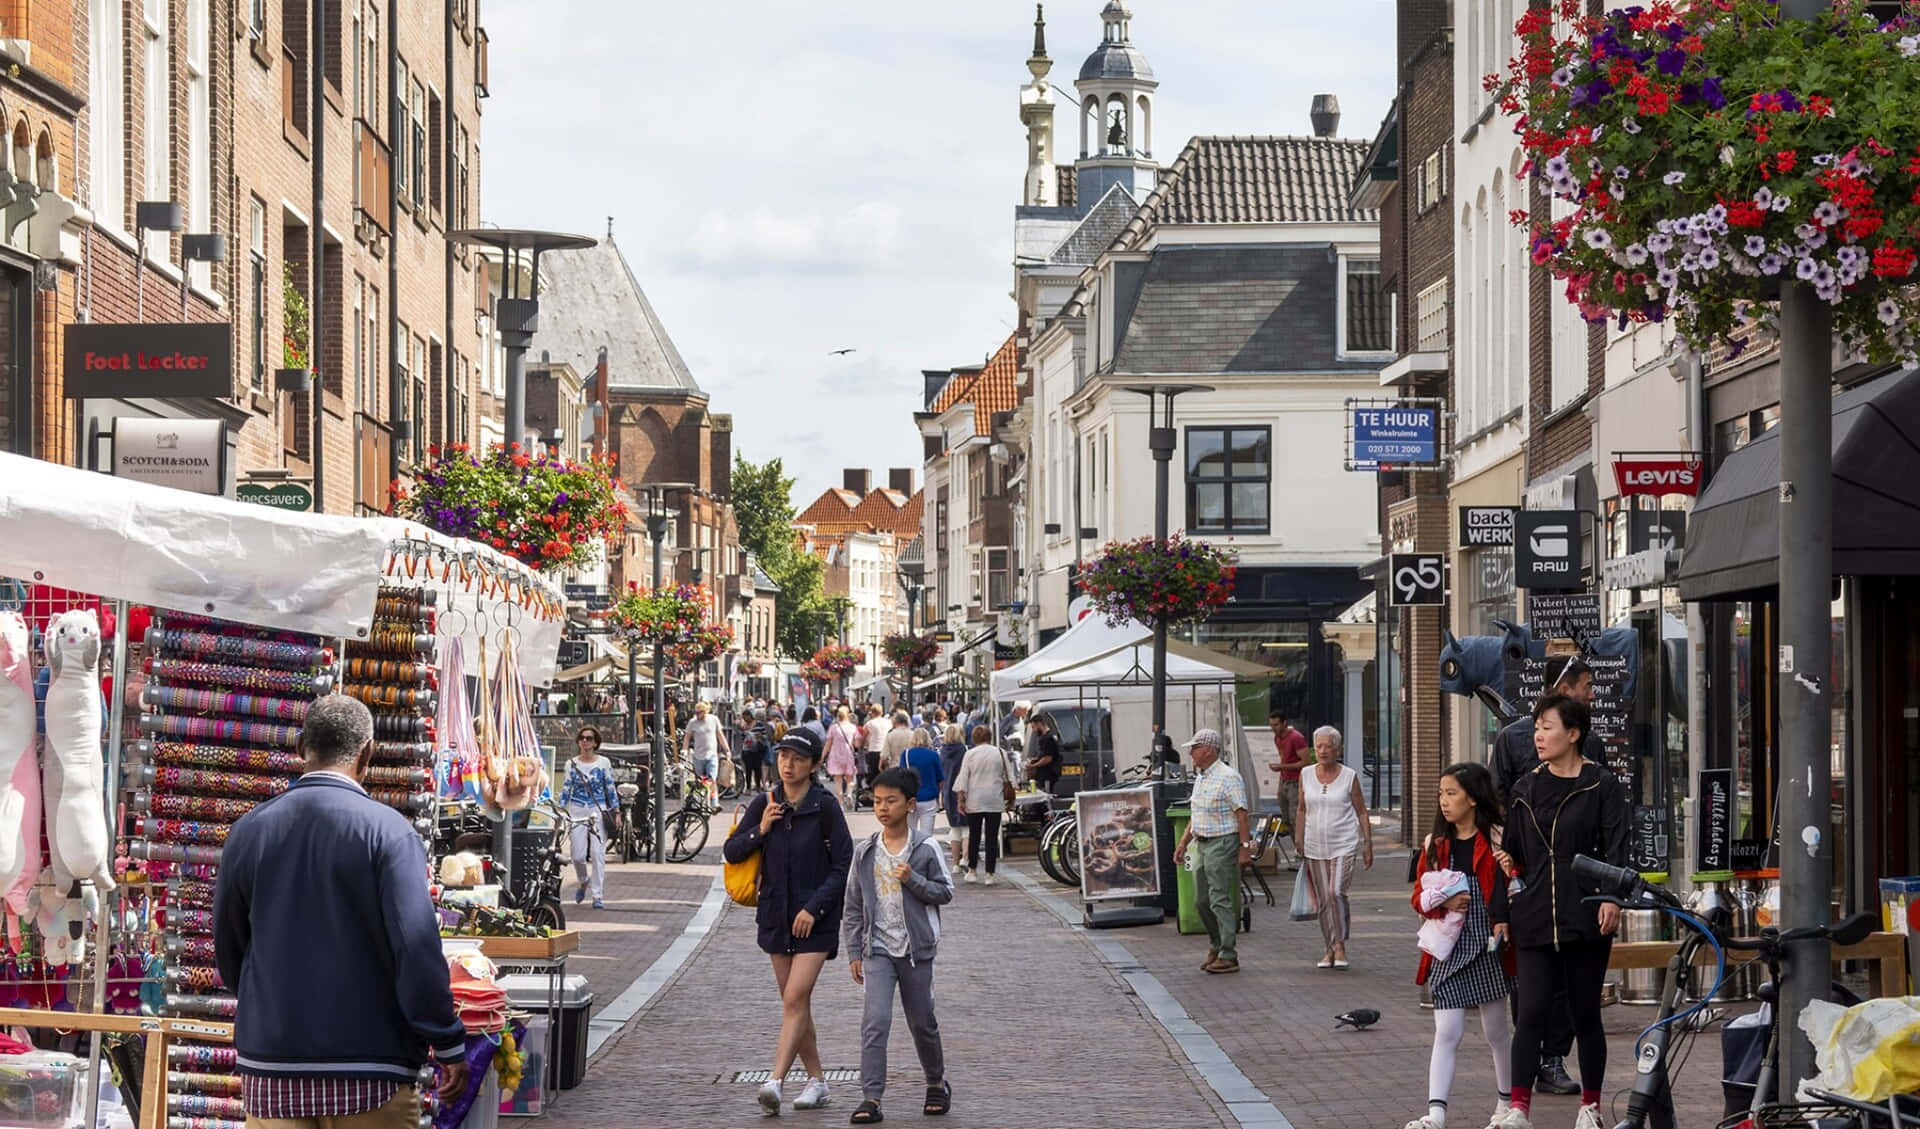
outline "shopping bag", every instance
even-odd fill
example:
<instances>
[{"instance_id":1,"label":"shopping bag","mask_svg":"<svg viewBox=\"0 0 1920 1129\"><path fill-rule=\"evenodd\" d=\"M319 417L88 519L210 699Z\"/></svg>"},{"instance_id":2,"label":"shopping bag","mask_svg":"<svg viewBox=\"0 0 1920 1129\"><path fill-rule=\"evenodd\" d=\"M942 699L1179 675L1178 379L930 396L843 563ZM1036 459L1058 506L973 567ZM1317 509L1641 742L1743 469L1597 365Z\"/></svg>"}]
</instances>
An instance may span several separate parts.
<instances>
[{"instance_id":1,"label":"shopping bag","mask_svg":"<svg viewBox=\"0 0 1920 1129\"><path fill-rule=\"evenodd\" d=\"M1307 871L1304 867L1297 873L1289 909L1289 919L1296 921L1307 921L1317 917L1317 910L1314 904Z\"/></svg>"},{"instance_id":2,"label":"shopping bag","mask_svg":"<svg viewBox=\"0 0 1920 1129\"><path fill-rule=\"evenodd\" d=\"M728 861L723 864L723 881L730 899L741 906L752 907L757 906L762 860L762 851L756 848L745 860L737 863ZM735 818L729 832L729 839L738 826L745 807L736 810Z\"/></svg>"}]
</instances>

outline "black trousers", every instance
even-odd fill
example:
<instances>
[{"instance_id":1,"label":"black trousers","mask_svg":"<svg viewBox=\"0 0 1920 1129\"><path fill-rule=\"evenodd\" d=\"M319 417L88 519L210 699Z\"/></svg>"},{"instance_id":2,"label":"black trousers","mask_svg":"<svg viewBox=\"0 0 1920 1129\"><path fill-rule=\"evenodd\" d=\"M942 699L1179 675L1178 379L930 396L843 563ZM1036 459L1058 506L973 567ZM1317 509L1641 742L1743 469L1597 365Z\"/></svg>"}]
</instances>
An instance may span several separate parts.
<instances>
[{"instance_id":1,"label":"black trousers","mask_svg":"<svg viewBox=\"0 0 1920 1129\"><path fill-rule=\"evenodd\" d=\"M986 853L986 871L990 876L996 872L1000 851L1000 832L1003 814L997 811L968 813L967 818L969 831L968 846L968 869L978 869L983 842Z\"/></svg>"},{"instance_id":2,"label":"black trousers","mask_svg":"<svg viewBox=\"0 0 1920 1129\"><path fill-rule=\"evenodd\" d=\"M1601 989L1607 971L1612 943L1611 937L1594 941L1562 944L1561 948L1522 948L1517 952L1518 974L1514 996L1517 1014L1511 1057L1514 1085L1532 1087L1556 1015L1569 1024L1571 1033L1578 1042L1578 1080L1585 1090L1599 1090L1603 1087L1607 1052L1600 1005Z\"/></svg>"}]
</instances>

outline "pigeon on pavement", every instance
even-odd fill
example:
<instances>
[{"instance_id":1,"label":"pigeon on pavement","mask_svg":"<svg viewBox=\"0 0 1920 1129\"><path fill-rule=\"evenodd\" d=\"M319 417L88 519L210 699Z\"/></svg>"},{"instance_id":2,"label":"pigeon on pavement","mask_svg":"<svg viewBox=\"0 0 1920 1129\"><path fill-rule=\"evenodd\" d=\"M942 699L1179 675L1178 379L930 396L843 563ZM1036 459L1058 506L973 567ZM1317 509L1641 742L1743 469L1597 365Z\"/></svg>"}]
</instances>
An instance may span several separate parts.
<instances>
[{"instance_id":1,"label":"pigeon on pavement","mask_svg":"<svg viewBox=\"0 0 1920 1129\"><path fill-rule=\"evenodd\" d=\"M1336 1030L1347 1027L1351 1027L1356 1030L1364 1030L1381 1019L1381 1013L1376 1010L1363 1008L1349 1011L1336 1016Z\"/></svg>"}]
</instances>

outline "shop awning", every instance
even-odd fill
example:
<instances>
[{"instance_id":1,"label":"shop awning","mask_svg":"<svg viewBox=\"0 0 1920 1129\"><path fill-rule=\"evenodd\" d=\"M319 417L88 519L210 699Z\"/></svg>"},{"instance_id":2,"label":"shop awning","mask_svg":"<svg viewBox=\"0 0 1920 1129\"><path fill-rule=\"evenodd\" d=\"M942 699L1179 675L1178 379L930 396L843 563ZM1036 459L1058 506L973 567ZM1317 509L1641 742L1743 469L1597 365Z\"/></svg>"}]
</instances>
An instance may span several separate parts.
<instances>
[{"instance_id":1,"label":"shop awning","mask_svg":"<svg viewBox=\"0 0 1920 1129\"><path fill-rule=\"evenodd\" d=\"M1833 400L1833 568L1835 575L1920 575L1920 425L1920 370L1905 370L1846 391ZM1680 598L1691 601L1740 598L1778 586L1779 431L1775 431L1728 455L1700 496L1690 516L1678 580Z\"/></svg>"}]
</instances>

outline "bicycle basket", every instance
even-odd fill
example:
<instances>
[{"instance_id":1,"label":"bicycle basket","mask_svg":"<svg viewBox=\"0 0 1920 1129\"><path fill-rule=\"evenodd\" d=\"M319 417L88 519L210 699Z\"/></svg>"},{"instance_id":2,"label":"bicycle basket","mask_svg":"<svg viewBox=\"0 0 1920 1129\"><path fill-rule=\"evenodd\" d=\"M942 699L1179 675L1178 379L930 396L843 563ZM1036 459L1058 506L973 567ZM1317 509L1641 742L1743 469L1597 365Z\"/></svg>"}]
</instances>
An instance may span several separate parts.
<instances>
[{"instance_id":1,"label":"bicycle basket","mask_svg":"<svg viewBox=\"0 0 1920 1129\"><path fill-rule=\"evenodd\" d=\"M1828 1124L1853 1126L1860 1123L1856 1120L1862 1111L1827 1102L1769 1104L1756 1111L1745 1111L1726 1118L1718 1123L1719 1129L1803 1129Z\"/></svg>"}]
</instances>

